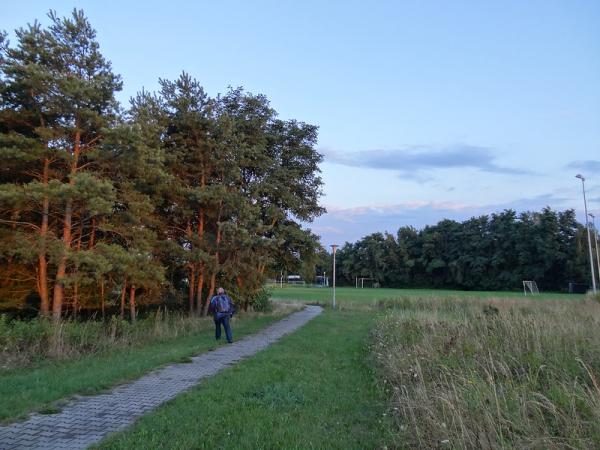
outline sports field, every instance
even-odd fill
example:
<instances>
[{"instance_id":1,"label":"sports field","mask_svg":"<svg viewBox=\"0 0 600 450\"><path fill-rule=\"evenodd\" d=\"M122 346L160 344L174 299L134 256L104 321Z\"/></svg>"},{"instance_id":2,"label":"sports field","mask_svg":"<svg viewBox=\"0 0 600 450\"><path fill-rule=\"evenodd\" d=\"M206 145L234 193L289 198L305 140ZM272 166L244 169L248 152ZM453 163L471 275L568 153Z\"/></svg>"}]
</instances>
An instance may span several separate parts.
<instances>
[{"instance_id":1,"label":"sports field","mask_svg":"<svg viewBox=\"0 0 600 450\"><path fill-rule=\"evenodd\" d=\"M372 288L336 287L336 303L343 307L346 304L358 304L371 305L381 301L401 299L464 298L479 298L483 299L500 298L526 298L522 291L509 292L505 291L468 291L425 289L402 289ZM332 302L333 289L324 287L283 286L285 287L272 287L272 298L276 301L284 301L317 302L326 305ZM583 298L582 294L542 293L533 297L539 299L561 299L570 300ZM528 298L533 298L528 294Z\"/></svg>"}]
</instances>

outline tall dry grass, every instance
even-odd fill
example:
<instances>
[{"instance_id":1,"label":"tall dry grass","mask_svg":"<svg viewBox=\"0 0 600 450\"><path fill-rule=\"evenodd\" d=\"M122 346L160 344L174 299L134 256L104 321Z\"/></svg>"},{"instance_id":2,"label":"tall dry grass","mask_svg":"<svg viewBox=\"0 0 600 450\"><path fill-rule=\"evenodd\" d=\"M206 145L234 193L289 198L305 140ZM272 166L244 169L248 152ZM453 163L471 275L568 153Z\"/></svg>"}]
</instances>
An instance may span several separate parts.
<instances>
[{"instance_id":1,"label":"tall dry grass","mask_svg":"<svg viewBox=\"0 0 600 450\"><path fill-rule=\"evenodd\" d=\"M40 360L61 360L78 357L82 355L98 353L191 335L204 330L210 329L214 326L211 317L202 318L181 313L173 313L166 310L159 310L153 315L132 323L114 316L106 322L93 320L83 321L64 321L58 325L41 318L30 320L10 320L5 316L0 315L0 370L10 369L27 365ZM300 309L299 305L291 304L289 305L277 305L274 311L267 314L278 316ZM244 320L266 314L258 312L243 312Z\"/></svg>"},{"instance_id":2,"label":"tall dry grass","mask_svg":"<svg viewBox=\"0 0 600 450\"><path fill-rule=\"evenodd\" d=\"M540 301L520 299L455 300L405 300L397 308L391 303L382 305L392 308L373 331L372 351L382 374L390 400L390 412L396 423L395 436L398 447L421 448L456 448L479 449L514 448L556 449L561 448L600 448L600 305L591 301Z\"/></svg>"},{"instance_id":3,"label":"tall dry grass","mask_svg":"<svg viewBox=\"0 0 600 450\"><path fill-rule=\"evenodd\" d=\"M14 368L45 359L68 359L86 354L90 354L183 336L198 332L211 326L208 320L177 313L171 313L161 310L151 316L131 323L114 316L106 322L92 320L84 321L64 321L58 325L41 318L30 320L9 320L4 316L0 316L0 369Z\"/></svg>"}]
</instances>

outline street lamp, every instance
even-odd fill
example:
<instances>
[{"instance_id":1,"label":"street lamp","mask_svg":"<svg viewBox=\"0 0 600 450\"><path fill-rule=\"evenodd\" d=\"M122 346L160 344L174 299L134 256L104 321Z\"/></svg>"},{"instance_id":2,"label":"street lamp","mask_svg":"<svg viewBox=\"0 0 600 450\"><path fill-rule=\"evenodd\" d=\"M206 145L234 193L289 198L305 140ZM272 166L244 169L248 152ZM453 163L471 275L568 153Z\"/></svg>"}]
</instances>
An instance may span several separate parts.
<instances>
[{"instance_id":1,"label":"street lamp","mask_svg":"<svg viewBox=\"0 0 600 450\"><path fill-rule=\"evenodd\" d=\"M331 245L333 256L333 309L335 309L336 305L336 250L338 246L338 245L334 244L332 245Z\"/></svg>"},{"instance_id":2,"label":"street lamp","mask_svg":"<svg viewBox=\"0 0 600 450\"><path fill-rule=\"evenodd\" d=\"M598 248L598 234L597 230L595 226L595 216L591 213L587 214L592 218L592 226L594 230L594 234L596 250L596 256L598 268L599 282L600 280L600 254Z\"/></svg>"},{"instance_id":3,"label":"street lamp","mask_svg":"<svg viewBox=\"0 0 600 450\"><path fill-rule=\"evenodd\" d=\"M581 179L582 183L583 196L584 202L585 220L587 231L590 262L591 273L592 277L592 289L594 294L596 294L596 290L595 273L594 269L592 251L590 229L589 227L588 216L586 199L585 190L585 178L580 174L578 174L574 177Z\"/></svg>"}]
</instances>

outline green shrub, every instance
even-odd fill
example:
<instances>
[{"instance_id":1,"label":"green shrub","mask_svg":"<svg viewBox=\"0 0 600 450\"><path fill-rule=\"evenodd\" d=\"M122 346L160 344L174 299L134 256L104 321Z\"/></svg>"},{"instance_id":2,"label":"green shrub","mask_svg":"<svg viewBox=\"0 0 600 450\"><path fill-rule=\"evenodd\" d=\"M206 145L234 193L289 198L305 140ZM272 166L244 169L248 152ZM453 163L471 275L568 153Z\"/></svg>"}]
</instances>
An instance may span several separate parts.
<instances>
[{"instance_id":1,"label":"green shrub","mask_svg":"<svg viewBox=\"0 0 600 450\"><path fill-rule=\"evenodd\" d=\"M268 288L263 288L251 295L250 304L254 311L261 312L271 312L274 306L271 297L271 292Z\"/></svg>"}]
</instances>

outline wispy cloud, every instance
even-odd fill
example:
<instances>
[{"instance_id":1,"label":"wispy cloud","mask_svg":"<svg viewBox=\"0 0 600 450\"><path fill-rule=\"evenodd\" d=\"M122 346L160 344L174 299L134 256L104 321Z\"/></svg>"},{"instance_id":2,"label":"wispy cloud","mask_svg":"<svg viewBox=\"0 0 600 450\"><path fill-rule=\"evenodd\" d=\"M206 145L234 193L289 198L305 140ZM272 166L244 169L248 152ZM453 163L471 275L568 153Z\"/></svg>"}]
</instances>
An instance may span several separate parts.
<instances>
[{"instance_id":1,"label":"wispy cloud","mask_svg":"<svg viewBox=\"0 0 600 450\"><path fill-rule=\"evenodd\" d=\"M522 169L499 166L495 161L494 151L490 148L465 144L460 144L444 148L435 148L424 146L416 146L390 150L369 150L350 153L346 153L330 150L323 150L326 161L349 166L398 171L404 175L414 178L421 178L424 172L437 169L472 168L491 173L519 175L531 173Z\"/></svg>"},{"instance_id":2,"label":"wispy cloud","mask_svg":"<svg viewBox=\"0 0 600 450\"><path fill-rule=\"evenodd\" d=\"M600 172L600 161L596 160L577 160L579 161L574 161L568 164L565 168L580 170L583 172L592 173L596 173Z\"/></svg>"}]
</instances>

